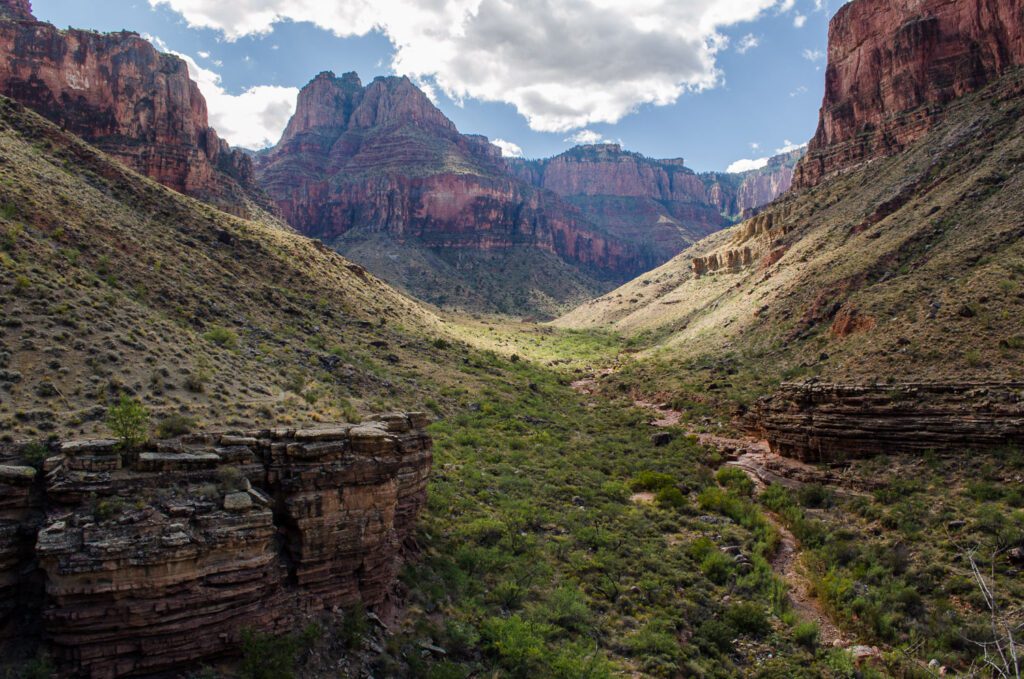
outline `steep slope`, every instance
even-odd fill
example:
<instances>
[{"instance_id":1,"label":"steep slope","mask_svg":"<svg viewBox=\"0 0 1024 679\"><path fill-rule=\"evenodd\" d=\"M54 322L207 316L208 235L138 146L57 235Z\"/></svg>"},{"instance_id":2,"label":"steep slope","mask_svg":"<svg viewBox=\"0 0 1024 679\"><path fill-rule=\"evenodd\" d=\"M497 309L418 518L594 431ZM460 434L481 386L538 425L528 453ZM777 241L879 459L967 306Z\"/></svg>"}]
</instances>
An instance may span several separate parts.
<instances>
[{"instance_id":1,"label":"steep slope","mask_svg":"<svg viewBox=\"0 0 1024 679\"><path fill-rule=\"evenodd\" d=\"M944 115L944 104L980 88L1011 68L1024 64L1024 24L1020 3L1015 0L970 0L966 2L942 2L935 0L895 0L888 2L852 2L840 9L830 24L826 90L817 133L811 141L807 156L797 170L796 184L802 187L814 186L824 178L870 160L898 153L923 135Z\"/></svg>"},{"instance_id":2,"label":"steep slope","mask_svg":"<svg viewBox=\"0 0 1024 679\"><path fill-rule=\"evenodd\" d=\"M528 186L508 175L498 150L484 138L459 134L454 125L406 78L379 78L364 87L355 74L322 73L301 91L296 112L278 145L261 156L258 173L262 184L295 229L338 247L343 252L380 253L359 261L375 271L387 271L389 245L402 250L414 249L425 260L441 258L449 263L425 284L415 270L393 272L390 279L421 297L437 302L441 293L455 302L515 312L532 309L495 300L480 284L489 269L502 268L507 258L536 259L532 275L504 281L505 290L523 287L561 303L575 295L560 289L562 280L581 295L602 287L604 281L622 280L650 266L636 247L621 239L600 232L554 194Z\"/></svg>"},{"instance_id":3,"label":"steep slope","mask_svg":"<svg viewBox=\"0 0 1024 679\"><path fill-rule=\"evenodd\" d=\"M789 154L772 159L768 167L740 174L718 173L697 174L685 166L683 159L655 160L623 149L617 144L597 144L577 147L552 158L541 160L508 160L509 168L519 178L535 186L553 191L573 205L601 230L640 245L648 259L661 264L701 238L733 224L737 218L773 201L788 190L792 180L792 169L800 154Z\"/></svg>"},{"instance_id":4,"label":"steep slope","mask_svg":"<svg viewBox=\"0 0 1024 679\"><path fill-rule=\"evenodd\" d=\"M430 348L440 326L434 315L320 244L271 224L235 218L148 180L12 101L3 98L0 114L0 293L4 310L0 346L0 425L6 437L27 438L101 432L105 408L122 393L134 394L150 408L155 423L169 415L185 415L220 426L290 419L342 419L353 412L348 399L376 408L421 401L425 390L415 382L421 365L437 371Z\"/></svg>"},{"instance_id":5,"label":"steep slope","mask_svg":"<svg viewBox=\"0 0 1024 679\"><path fill-rule=\"evenodd\" d=\"M1017 69L981 91L948 105L939 123L902 153L854 170L787 197L753 219L704 240L664 266L565 316L558 324L578 328L612 328L631 334L644 333L655 341L648 354L679 363L702 358L726 361L696 380L703 384L753 382L747 397L764 392L781 378L812 375L839 382L886 380L1000 380L1020 378L1024 343L1024 239L1024 172L1023 75ZM687 378L680 372L659 376L664 387Z\"/></svg>"},{"instance_id":6,"label":"steep slope","mask_svg":"<svg viewBox=\"0 0 1024 679\"><path fill-rule=\"evenodd\" d=\"M0 18L0 93L20 102L138 171L175 190L212 203L237 215L251 214L270 203L255 186L252 161L244 152L233 150L209 126L205 99L189 76L186 63L178 57L157 52L148 41L134 33L103 34L75 29L63 31L33 18L30 5L22 0L2 0Z\"/></svg>"}]
</instances>

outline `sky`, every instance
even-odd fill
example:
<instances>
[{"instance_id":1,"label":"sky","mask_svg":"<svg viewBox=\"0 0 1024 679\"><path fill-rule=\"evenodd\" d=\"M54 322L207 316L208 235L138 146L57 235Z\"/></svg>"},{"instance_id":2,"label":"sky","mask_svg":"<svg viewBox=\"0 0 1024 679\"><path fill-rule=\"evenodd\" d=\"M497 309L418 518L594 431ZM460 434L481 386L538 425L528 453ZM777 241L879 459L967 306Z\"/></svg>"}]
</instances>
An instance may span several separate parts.
<instances>
[{"instance_id":1,"label":"sky","mask_svg":"<svg viewBox=\"0 0 1024 679\"><path fill-rule=\"evenodd\" d=\"M365 83L381 75L409 75L464 133L486 135L507 154L536 158L552 156L580 143L613 142L655 158L685 158L688 166L699 171L744 170L762 166L770 156L805 143L814 133L823 92L828 20L845 0L99 0L32 0L36 16L60 27L137 31L162 50L182 56L207 100L212 126L233 145L259 149L277 142L294 108L298 90L321 71L358 72Z\"/></svg>"}]
</instances>

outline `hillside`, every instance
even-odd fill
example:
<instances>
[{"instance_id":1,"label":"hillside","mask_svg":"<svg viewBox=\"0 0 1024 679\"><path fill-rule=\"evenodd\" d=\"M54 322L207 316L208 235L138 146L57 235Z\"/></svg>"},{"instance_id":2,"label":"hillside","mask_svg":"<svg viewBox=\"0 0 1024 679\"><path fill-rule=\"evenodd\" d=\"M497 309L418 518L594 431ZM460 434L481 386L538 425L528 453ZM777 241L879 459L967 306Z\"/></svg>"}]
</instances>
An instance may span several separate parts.
<instances>
[{"instance_id":1,"label":"hillside","mask_svg":"<svg viewBox=\"0 0 1024 679\"><path fill-rule=\"evenodd\" d=\"M1020 219L1024 205L1024 140L1022 74L1019 70L948 106L940 123L901 154L862 165L813 188L792 193L756 217L700 242L667 264L570 313L557 322L560 327L608 329L639 336L648 342L645 356L678 362L725 359L761 386L757 392L785 377L813 376L840 381L939 379L974 380L1020 377L1024 332L1019 311L1024 307L1024 224ZM652 371L650 377L664 387L681 377L679 371ZM721 375L708 374L703 379L722 382Z\"/></svg>"},{"instance_id":2,"label":"hillside","mask_svg":"<svg viewBox=\"0 0 1024 679\"><path fill-rule=\"evenodd\" d=\"M241 220L143 178L6 98L0 108L0 206L0 281L4 312L0 374L0 422L7 438L43 437L56 432L92 433L100 429L105 405L122 390L140 397L157 415L182 414L213 422L253 423L283 417L339 419L352 412L348 398L380 408L394 398L417 400L405 375L424 355L440 324L436 316L318 243L268 223Z\"/></svg>"}]
</instances>

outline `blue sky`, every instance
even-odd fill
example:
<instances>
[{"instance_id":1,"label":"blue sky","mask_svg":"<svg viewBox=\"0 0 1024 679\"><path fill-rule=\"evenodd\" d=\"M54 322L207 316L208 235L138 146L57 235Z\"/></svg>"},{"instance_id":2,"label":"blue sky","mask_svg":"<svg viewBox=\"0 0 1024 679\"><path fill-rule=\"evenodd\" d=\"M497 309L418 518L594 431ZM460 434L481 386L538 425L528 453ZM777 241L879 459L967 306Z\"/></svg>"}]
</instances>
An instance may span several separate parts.
<instances>
[{"instance_id":1,"label":"blue sky","mask_svg":"<svg viewBox=\"0 0 1024 679\"><path fill-rule=\"evenodd\" d=\"M827 22L843 0L539 0L230 0L230 6L222 0L33 0L36 16L57 25L109 31L129 29L145 35L161 48L185 56L208 101L213 126L232 143L253 147L276 141L293 107L297 90L322 70L357 71L366 83L377 75L407 74L423 86L462 132L483 134L528 157L552 156L580 141L620 141L626 148L655 157L684 157L694 170L723 170L740 159L760 160L789 145L806 142L813 134L823 91Z\"/></svg>"}]
</instances>

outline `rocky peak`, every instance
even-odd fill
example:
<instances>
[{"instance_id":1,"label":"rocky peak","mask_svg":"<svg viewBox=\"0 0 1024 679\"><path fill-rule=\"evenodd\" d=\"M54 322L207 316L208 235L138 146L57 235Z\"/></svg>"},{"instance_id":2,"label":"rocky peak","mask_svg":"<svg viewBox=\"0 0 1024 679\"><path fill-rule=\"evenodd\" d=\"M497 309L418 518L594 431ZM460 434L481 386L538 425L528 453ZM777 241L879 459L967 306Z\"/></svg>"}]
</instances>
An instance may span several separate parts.
<instances>
[{"instance_id":1,"label":"rocky peak","mask_svg":"<svg viewBox=\"0 0 1024 679\"><path fill-rule=\"evenodd\" d=\"M353 72L346 73L340 79L332 72L326 71L320 73L300 91L296 111L283 134L282 143L288 142L299 134L311 132L340 132L347 128L349 119L363 97L363 87L359 76Z\"/></svg>"},{"instance_id":2,"label":"rocky peak","mask_svg":"<svg viewBox=\"0 0 1024 679\"><path fill-rule=\"evenodd\" d=\"M353 114L350 123L351 127L356 129L388 126L393 124L410 123L420 126L441 128L445 130L456 131L455 125L435 106L421 90L406 77L395 77L379 77L366 87L360 104Z\"/></svg>"},{"instance_id":3,"label":"rocky peak","mask_svg":"<svg viewBox=\"0 0 1024 679\"><path fill-rule=\"evenodd\" d=\"M808 154L797 170L796 185L803 187L813 186L827 176L855 166L865 161L898 153L922 136L942 115L944 104L982 87L1012 67L1024 64L1024 17L1018 0L853 0L838 12L830 24L826 88L818 130L809 147Z\"/></svg>"},{"instance_id":4,"label":"rocky peak","mask_svg":"<svg viewBox=\"0 0 1024 679\"><path fill-rule=\"evenodd\" d=\"M11 18L17 20L35 21L30 0L0 0L0 18Z\"/></svg>"}]
</instances>

